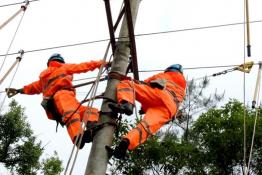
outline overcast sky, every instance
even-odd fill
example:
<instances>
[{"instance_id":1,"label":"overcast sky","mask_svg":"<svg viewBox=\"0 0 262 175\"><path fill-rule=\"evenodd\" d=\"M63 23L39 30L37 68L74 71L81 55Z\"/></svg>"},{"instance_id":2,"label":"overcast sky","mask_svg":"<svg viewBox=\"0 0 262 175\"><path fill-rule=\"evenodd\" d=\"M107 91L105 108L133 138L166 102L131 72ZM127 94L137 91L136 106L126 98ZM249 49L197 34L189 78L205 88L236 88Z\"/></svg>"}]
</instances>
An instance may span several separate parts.
<instances>
[{"instance_id":1,"label":"overcast sky","mask_svg":"<svg viewBox=\"0 0 262 175\"><path fill-rule=\"evenodd\" d=\"M65 0L41 0L30 3L9 53L16 53L21 49L28 51L65 45L101 40L109 38L104 1L84 0L73 1ZM155 35L140 36L136 38L139 70L149 70L164 69L171 64L180 63L186 68L192 67L234 65L244 63L244 25L233 25L223 27L195 30L191 30ZM242 22L244 21L244 0L162 0L143 0L140 5L134 34L142 34L156 32L171 31ZM11 87L20 88L29 83L38 79L39 73L46 68L46 62L49 56L54 53L61 53L68 63L78 63L86 61L102 59L108 42L99 42L97 43L27 53L26 52ZM44 157L52 154L55 149L66 166L72 147L70 139L65 128L59 127L57 134L55 130L56 123L47 119L46 115L40 105L41 101L41 95L30 96L24 95L18 95L13 98L26 108L26 114L34 132L46 147ZM226 92L226 98L236 98L243 102L244 91L243 86L243 72L233 72L217 77L211 78L209 92ZM250 29L252 57L245 59L257 62L262 60L262 22L250 23ZM0 31L0 55L5 55L20 19L21 14ZM246 103L250 105L252 100L257 74L258 66L254 66L250 74L246 74ZM84 174L90 148L90 143L79 154L73 174ZM225 70L225 68L217 69L196 69L183 71L187 79L198 78ZM262 20L262 0L253 0L249 2L250 10L250 21ZM0 25L20 8L20 5L0 7ZM110 1L114 20L116 19L123 0ZM0 76L4 74L14 61L17 55L12 55L7 57ZM88 92L88 86L77 90L77 98L80 100L84 98L84 92ZM75 79L91 77L96 75L97 71L75 76ZM13 71L1 86L0 91L9 86ZM22 2L17 0L0 0L0 5L11 3ZM141 79L146 78L154 73L140 73ZM98 91L103 92L106 83L102 83ZM11 99L6 99L3 110L5 110ZM100 108L100 103L96 102L95 107ZM0 56L0 64L5 57ZM1 102L5 94L1 93ZM5 171L0 168L0 172Z\"/></svg>"}]
</instances>

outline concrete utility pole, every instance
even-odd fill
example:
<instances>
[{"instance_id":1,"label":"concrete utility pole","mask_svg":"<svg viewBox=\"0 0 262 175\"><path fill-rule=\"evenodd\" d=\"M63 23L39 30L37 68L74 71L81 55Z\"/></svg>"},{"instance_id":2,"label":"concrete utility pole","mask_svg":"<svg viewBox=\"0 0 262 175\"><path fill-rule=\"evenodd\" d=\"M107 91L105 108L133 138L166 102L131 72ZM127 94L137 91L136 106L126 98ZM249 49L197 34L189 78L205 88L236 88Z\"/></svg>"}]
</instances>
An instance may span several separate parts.
<instances>
[{"instance_id":1,"label":"concrete utility pole","mask_svg":"<svg viewBox=\"0 0 262 175\"><path fill-rule=\"evenodd\" d=\"M93 141L91 150L86 169L85 175L105 175L107 167L108 161L108 157L107 152L105 148L106 145L110 146L112 145L113 135L115 130L114 126L106 126L98 131ZM126 16L125 14L119 35L119 40L117 41L115 53L112 65L111 71L119 73L125 75L128 64L129 57L130 53L130 47L128 35L128 30ZM111 99L116 99L116 86L120 80L113 79L109 79L106 87L105 96ZM134 27L137 15L139 5L141 0L129 0L132 14L133 25ZM111 122L115 122L115 119L107 115L102 113L100 116L100 123ZM104 113L112 110L108 107L108 102L104 99L101 109Z\"/></svg>"}]
</instances>

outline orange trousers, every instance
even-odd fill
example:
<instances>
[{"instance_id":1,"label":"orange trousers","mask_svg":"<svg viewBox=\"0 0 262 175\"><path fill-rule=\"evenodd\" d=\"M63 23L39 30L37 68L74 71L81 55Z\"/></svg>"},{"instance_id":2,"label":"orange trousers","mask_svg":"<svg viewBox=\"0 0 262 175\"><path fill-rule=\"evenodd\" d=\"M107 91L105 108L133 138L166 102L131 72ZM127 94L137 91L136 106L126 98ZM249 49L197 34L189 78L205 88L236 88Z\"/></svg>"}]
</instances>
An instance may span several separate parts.
<instances>
[{"instance_id":1,"label":"orange trousers","mask_svg":"<svg viewBox=\"0 0 262 175\"><path fill-rule=\"evenodd\" d=\"M75 139L78 134L83 132L81 125L82 120L86 123L89 121L98 121L99 113L98 114L98 109L94 108L92 108L80 105L80 104L77 100L73 91L63 90L59 90L54 96L54 102L58 111L62 116L62 122L66 124L67 130L70 137L73 143L74 143ZM76 111L77 107L79 109Z\"/></svg>"},{"instance_id":2,"label":"orange trousers","mask_svg":"<svg viewBox=\"0 0 262 175\"><path fill-rule=\"evenodd\" d=\"M135 94L136 100L140 102L143 110L145 114L141 122L133 129L129 132L123 137L129 139L130 143L128 149L132 150L142 143L146 141L149 136L155 133L165 124L170 121L175 114L176 114L177 108L176 104L169 93L165 90L161 90L156 88L152 88L148 85L133 83L128 80L122 80L117 86L117 98L119 104L123 100L127 101L130 103L134 104L134 90ZM171 107L166 105L174 105Z\"/></svg>"}]
</instances>

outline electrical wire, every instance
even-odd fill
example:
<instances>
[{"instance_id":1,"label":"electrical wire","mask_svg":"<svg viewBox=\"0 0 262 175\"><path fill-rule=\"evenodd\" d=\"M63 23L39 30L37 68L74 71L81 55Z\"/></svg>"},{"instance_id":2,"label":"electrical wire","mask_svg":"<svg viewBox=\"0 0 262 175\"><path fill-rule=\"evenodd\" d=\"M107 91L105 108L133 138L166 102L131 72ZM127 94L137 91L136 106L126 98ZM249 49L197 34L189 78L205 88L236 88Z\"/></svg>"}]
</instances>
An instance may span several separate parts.
<instances>
[{"instance_id":1,"label":"electrical wire","mask_svg":"<svg viewBox=\"0 0 262 175\"><path fill-rule=\"evenodd\" d=\"M8 87L9 88L10 88L16 75L18 69L20 65L20 63L19 61L13 76ZM2 111L3 104L5 103L5 98L6 100L7 92L4 96L4 100L3 98L0 108L0 111Z\"/></svg>"},{"instance_id":2,"label":"electrical wire","mask_svg":"<svg viewBox=\"0 0 262 175\"><path fill-rule=\"evenodd\" d=\"M103 71L104 65L102 65L99 69L98 75L97 75L95 83L94 82L93 87L90 91L91 95L91 100L89 101L87 106L88 106L87 110L84 112L88 114L87 118L87 122L90 114L89 113L92 107L94 102L94 98L97 92L99 81L101 77L101 76L104 72ZM79 144L76 151L69 174L71 175L73 171L78 154L79 150L79 146L81 143L83 136L78 134L76 140L79 140ZM66 175L67 171L68 171L69 165L73 156L73 153L76 145L74 144L71 152L70 157L67 164L66 169L64 173L64 175ZM104 55L103 61L106 62L106 59L109 51L110 45L110 43L108 43L108 45L106 49L106 51ZM82 121L81 125L81 129L83 127L86 127L85 124L86 123ZM80 127L79 130L80 132Z\"/></svg>"},{"instance_id":3,"label":"electrical wire","mask_svg":"<svg viewBox=\"0 0 262 175\"><path fill-rule=\"evenodd\" d=\"M0 68L0 73L2 69L7 57L9 54L9 52L13 43L16 36L19 28L24 17L25 13L24 11L23 15L22 15L17 27L15 32L13 36L10 44L5 55L3 56L5 56ZM15 54L17 54L16 52Z\"/></svg>"},{"instance_id":4,"label":"electrical wire","mask_svg":"<svg viewBox=\"0 0 262 175\"><path fill-rule=\"evenodd\" d=\"M26 2L27 1L23 1L23 2L14 3L2 5L0 5L0 8L3 7L11 6L16 5L22 4ZM41 0L33 0L29 1L29 3L32 2L39 1Z\"/></svg>"},{"instance_id":5,"label":"electrical wire","mask_svg":"<svg viewBox=\"0 0 262 175\"><path fill-rule=\"evenodd\" d=\"M249 173L250 165L252 159L252 155L254 143L256 131L256 127L258 115L258 109L259 109L257 105L255 116L254 124L253 128L253 132L251 144L249 158L248 160L247 173ZM260 93L260 83L259 85L257 97L257 99L259 99Z\"/></svg>"},{"instance_id":6,"label":"electrical wire","mask_svg":"<svg viewBox=\"0 0 262 175\"><path fill-rule=\"evenodd\" d=\"M245 107L246 103L245 105L246 99L245 101L246 95L246 79L245 72L243 72L243 105L244 103L243 112L243 142L244 142L243 145L243 157L244 171L244 175L246 175L247 171L246 173L246 111ZM243 18L244 16L243 33L243 46L244 51L243 49L244 53L243 51L244 54L243 61L245 64L246 58L246 52L245 48L246 40L246 25L245 27L246 19L246 0L244 0L244 13Z\"/></svg>"},{"instance_id":7,"label":"electrical wire","mask_svg":"<svg viewBox=\"0 0 262 175\"><path fill-rule=\"evenodd\" d=\"M191 28L182 29L165 31L160 32L156 32L140 34L134 35L137 37L147 36L154 35L158 35L172 33L189 31L198 30L215 28L231 26L240 25L246 24L242 22L237 22L239 23L231 23L219 25L208 26ZM100 39L102 40L97 40L86 42L71 44L64 45L51 47L37 49L25 51L25 53L29 53L43 51L54 49L56 49L70 47L84 45L92 44L97 43L103 42L110 41L110 39ZM254 21L249 22L251 23L261 23L262 21L262 20L258 20ZM6 55L7 54L0 54L0 57L2 57ZM17 53L15 53L10 53L7 55L13 55ZM115 39L119 39L121 38L117 38ZM124 36L123 38L125 38Z\"/></svg>"}]
</instances>

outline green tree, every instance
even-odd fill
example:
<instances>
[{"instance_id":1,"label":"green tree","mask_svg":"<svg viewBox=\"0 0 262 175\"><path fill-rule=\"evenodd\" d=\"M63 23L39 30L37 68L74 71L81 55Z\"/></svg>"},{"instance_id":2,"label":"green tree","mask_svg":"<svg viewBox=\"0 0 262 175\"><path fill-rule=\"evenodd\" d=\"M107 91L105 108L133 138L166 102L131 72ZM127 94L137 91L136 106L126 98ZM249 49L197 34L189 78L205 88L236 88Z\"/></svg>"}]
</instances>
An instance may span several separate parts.
<instances>
[{"instance_id":1,"label":"green tree","mask_svg":"<svg viewBox=\"0 0 262 175\"><path fill-rule=\"evenodd\" d=\"M212 108L200 116L192 126L187 142L183 138L178 138L176 133L172 133L173 131L166 133L164 132L150 138L146 143L129 153L130 157L126 160L115 160L115 167L112 168L112 174L151 174L207 174L218 175L239 174L243 173L243 127L244 109L245 111L246 125L247 155L246 162L248 162L250 147L251 149L251 141L253 132L253 128L256 111L248 107L244 107L243 104L236 100L231 100L224 106L218 109ZM258 112L258 118L250 168L250 172L256 174L262 174L262 170L261 166L262 162L262 123L261 112L261 108Z\"/></svg>"},{"instance_id":2,"label":"green tree","mask_svg":"<svg viewBox=\"0 0 262 175\"><path fill-rule=\"evenodd\" d=\"M211 109L206 113L202 114L195 124L193 126L191 132L191 136L192 140L202 153L204 157L203 161L207 167L206 167L210 174L238 174L242 172L243 166L243 127L244 109L246 114L246 127L247 149L247 153L249 153L250 149L252 135L255 115L255 111L249 108L244 108L243 104L235 100L230 100L225 106L220 109ZM259 116L257 123L255 139L255 145L254 143L251 165L251 172L255 172L258 174L262 174L261 168L260 166L262 162L261 160L262 154L261 150L262 142L262 120ZM259 113L261 117L261 109ZM248 163L248 155L246 161Z\"/></svg>"},{"instance_id":3,"label":"green tree","mask_svg":"<svg viewBox=\"0 0 262 175\"><path fill-rule=\"evenodd\" d=\"M216 91L212 94L206 95L205 91L206 91L210 83L210 80L206 77L202 79L197 81L193 79L187 82L187 90L185 98L180 108L180 111L182 111L178 117L178 121L184 130L185 138L186 140L189 130L190 126L194 123L193 117L197 115L202 112L206 111L211 108L215 108L224 98L224 93L220 94L219 95Z\"/></svg>"},{"instance_id":4,"label":"green tree","mask_svg":"<svg viewBox=\"0 0 262 175\"><path fill-rule=\"evenodd\" d=\"M42 172L45 175L59 175L63 170L62 166L62 162L59 158L56 151L55 153L54 151L54 155L51 157L47 159L43 160L42 165L43 165Z\"/></svg>"},{"instance_id":5,"label":"green tree","mask_svg":"<svg viewBox=\"0 0 262 175\"><path fill-rule=\"evenodd\" d=\"M33 132L30 127L29 123L26 121L26 117L24 113L24 109L13 100L9 105L9 111L2 115L1 114L0 127L0 162L8 169L12 172L15 172L21 175L35 175L41 168L41 164L39 160L44 150L42 146L41 147L41 142L37 142L35 136L33 136ZM61 167L61 163L59 166Z\"/></svg>"}]
</instances>

